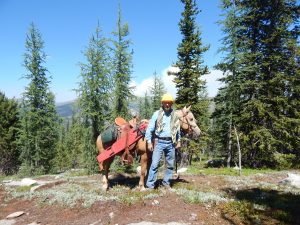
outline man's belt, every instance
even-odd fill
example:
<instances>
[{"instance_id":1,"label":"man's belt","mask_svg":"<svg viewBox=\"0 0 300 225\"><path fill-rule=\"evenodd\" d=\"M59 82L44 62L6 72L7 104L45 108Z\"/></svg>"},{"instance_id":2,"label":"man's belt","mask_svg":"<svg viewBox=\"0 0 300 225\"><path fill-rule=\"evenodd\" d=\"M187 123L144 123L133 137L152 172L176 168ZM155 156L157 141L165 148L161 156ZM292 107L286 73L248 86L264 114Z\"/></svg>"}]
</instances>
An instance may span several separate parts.
<instances>
[{"instance_id":1,"label":"man's belt","mask_svg":"<svg viewBox=\"0 0 300 225\"><path fill-rule=\"evenodd\" d=\"M173 139L170 137L160 137L156 135L155 137L158 139L163 140L170 141Z\"/></svg>"}]
</instances>

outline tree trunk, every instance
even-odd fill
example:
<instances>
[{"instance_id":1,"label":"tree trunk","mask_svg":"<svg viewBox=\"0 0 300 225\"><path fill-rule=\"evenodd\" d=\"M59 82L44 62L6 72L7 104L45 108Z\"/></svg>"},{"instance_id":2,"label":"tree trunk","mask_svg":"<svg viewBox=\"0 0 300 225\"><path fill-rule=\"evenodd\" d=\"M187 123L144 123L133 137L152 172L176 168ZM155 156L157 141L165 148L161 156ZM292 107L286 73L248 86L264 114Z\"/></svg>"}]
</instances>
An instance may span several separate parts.
<instances>
[{"instance_id":1,"label":"tree trunk","mask_svg":"<svg viewBox=\"0 0 300 225\"><path fill-rule=\"evenodd\" d=\"M242 169L241 166L241 151L239 141L239 139L236 127L234 126L235 133L237 141L238 152L239 164L239 174L240 176L242 172L241 169Z\"/></svg>"},{"instance_id":2,"label":"tree trunk","mask_svg":"<svg viewBox=\"0 0 300 225\"><path fill-rule=\"evenodd\" d=\"M227 164L227 168L230 168L230 164L232 156L232 149L231 151L232 147L232 136L231 138L232 132L232 122L230 119L229 129L228 133L229 131L228 139L229 137L228 147L228 151Z\"/></svg>"}]
</instances>

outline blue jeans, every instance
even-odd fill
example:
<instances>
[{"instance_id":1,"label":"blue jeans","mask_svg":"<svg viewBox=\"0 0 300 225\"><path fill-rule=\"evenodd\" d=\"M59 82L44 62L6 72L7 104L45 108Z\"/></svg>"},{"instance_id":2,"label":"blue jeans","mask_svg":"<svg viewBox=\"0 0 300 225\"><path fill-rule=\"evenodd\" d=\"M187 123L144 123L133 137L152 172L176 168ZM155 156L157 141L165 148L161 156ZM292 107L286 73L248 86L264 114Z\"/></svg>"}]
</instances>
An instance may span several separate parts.
<instances>
[{"instance_id":1,"label":"blue jeans","mask_svg":"<svg viewBox=\"0 0 300 225\"><path fill-rule=\"evenodd\" d=\"M158 166L163 154L164 153L166 161L166 166L163 180L162 184L166 186L170 186L170 179L172 178L174 166L175 156L175 145L171 142L173 141L167 141L159 139L156 139L156 142L153 153L151 166L150 167L147 181L146 186L149 188L153 188L155 187L155 183L157 179Z\"/></svg>"}]
</instances>

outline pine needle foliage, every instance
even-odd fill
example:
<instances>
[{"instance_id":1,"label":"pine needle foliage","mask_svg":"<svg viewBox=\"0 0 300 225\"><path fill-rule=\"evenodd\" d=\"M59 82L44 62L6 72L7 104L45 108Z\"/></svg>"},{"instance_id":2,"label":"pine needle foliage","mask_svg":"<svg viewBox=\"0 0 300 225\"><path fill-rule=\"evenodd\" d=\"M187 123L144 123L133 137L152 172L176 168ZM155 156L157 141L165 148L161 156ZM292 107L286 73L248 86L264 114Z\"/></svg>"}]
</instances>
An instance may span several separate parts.
<instances>
[{"instance_id":1,"label":"pine needle foliage","mask_svg":"<svg viewBox=\"0 0 300 225\"><path fill-rule=\"evenodd\" d=\"M80 110L81 125L83 130L82 142L84 146L83 159L85 166L88 170L90 172L96 171L97 165L96 161L97 151L95 145L96 140L101 131L104 130L105 122L109 120L111 110L110 106L112 89L111 74L111 59L109 53L108 40L102 36L100 27L98 23L95 33L91 38L88 46L84 53L87 63L80 63L81 69L81 79L77 92L79 96L78 99L78 103Z\"/></svg>"},{"instance_id":2,"label":"pine needle foliage","mask_svg":"<svg viewBox=\"0 0 300 225\"><path fill-rule=\"evenodd\" d=\"M235 123L240 133L240 138L243 149L243 160L248 166L261 167L266 166L275 168L278 164L275 156L279 154L290 154L299 155L299 102L298 98L299 92L299 45L298 41L299 33L299 5L293 0L274 0L235 1L223 0L222 4L226 17L223 24L225 34L223 50L228 51L224 61L218 65L227 75L224 80L225 88L220 92L218 100L223 106L225 114L230 124ZM223 146L228 139L223 138Z\"/></svg>"},{"instance_id":3,"label":"pine needle foliage","mask_svg":"<svg viewBox=\"0 0 300 225\"><path fill-rule=\"evenodd\" d=\"M43 174L49 172L52 166L53 160L55 153L55 148L58 137L58 133L59 119L56 111L54 95L49 88L51 76L47 76L47 70L44 64L46 61L46 55L43 50L44 44L40 33L33 23L32 23L27 34L26 43L25 42L26 50L24 57L24 66L28 73L23 77L30 82L24 91L20 113L21 120L20 137L18 140L19 147L21 151L20 159L22 163L22 169L23 169L32 174Z\"/></svg>"},{"instance_id":4,"label":"pine needle foliage","mask_svg":"<svg viewBox=\"0 0 300 225\"><path fill-rule=\"evenodd\" d=\"M133 65L132 64L132 57L133 53L130 49L131 42L128 38L129 32L129 27L127 23L122 24L121 17L121 10L119 5L118 15L117 30L112 33L116 38L116 40L113 40L113 50L114 54L113 59L113 72L114 88L113 115L113 119L119 116L129 120L130 117L129 102L133 97L132 89L133 89L130 85L132 69Z\"/></svg>"},{"instance_id":5,"label":"pine needle foliage","mask_svg":"<svg viewBox=\"0 0 300 225\"><path fill-rule=\"evenodd\" d=\"M19 157L20 153L17 147L16 141L18 138L18 130L20 125L19 121L18 108L18 104L15 99L8 99L4 93L0 92L0 156L1 154L0 161L0 174L8 175L16 173L20 165Z\"/></svg>"}]
</instances>

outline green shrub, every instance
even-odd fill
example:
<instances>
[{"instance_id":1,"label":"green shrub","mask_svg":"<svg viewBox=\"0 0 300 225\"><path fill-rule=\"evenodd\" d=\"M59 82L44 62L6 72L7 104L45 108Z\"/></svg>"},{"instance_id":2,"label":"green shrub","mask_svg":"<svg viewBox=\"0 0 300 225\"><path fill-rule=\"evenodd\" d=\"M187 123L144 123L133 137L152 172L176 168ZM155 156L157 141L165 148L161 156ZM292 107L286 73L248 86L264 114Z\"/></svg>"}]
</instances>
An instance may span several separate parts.
<instances>
[{"instance_id":1,"label":"green shrub","mask_svg":"<svg viewBox=\"0 0 300 225\"><path fill-rule=\"evenodd\" d=\"M289 169L293 167L293 164L295 160L296 156L297 155L291 154L284 154L276 152L273 155L278 169Z\"/></svg>"}]
</instances>

